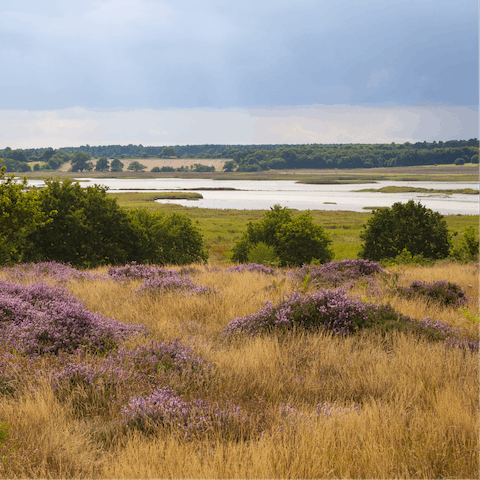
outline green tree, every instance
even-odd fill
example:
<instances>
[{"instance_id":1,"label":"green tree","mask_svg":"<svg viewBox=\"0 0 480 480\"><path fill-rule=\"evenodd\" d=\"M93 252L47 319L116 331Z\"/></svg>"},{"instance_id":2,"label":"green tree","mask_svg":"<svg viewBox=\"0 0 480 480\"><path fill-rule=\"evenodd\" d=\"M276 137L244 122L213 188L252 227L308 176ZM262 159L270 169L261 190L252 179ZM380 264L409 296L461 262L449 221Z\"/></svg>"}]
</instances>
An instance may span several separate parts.
<instances>
[{"instance_id":1,"label":"green tree","mask_svg":"<svg viewBox=\"0 0 480 480\"><path fill-rule=\"evenodd\" d=\"M176 264L181 265L204 261L208 259L201 234L189 218L185 215L175 213L167 216L160 212L149 212L145 209L137 209L129 212L132 224L136 232L136 262L149 262L159 264Z\"/></svg>"},{"instance_id":2,"label":"green tree","mask_svg":"<svg viewBox=\"0 0 480 480\"><path fill-rule=\"evenodd\" d=\"M310 212L306 212L294 218L290 209L276 205L265 213L261 221L254 223L250 221L247 225L247 230L240 240L232 247L232 261L246 262L253 247L260 243L273 247L276 255L279 259L282 266L289 265L300 265L304 263L310 263L314 258L323 263L329 261L333 258L333 253L330 247L331 241L321 226L314 224Z\"/></svg>"},{"instance_id":3,"label":"green tree","mask_svg":"<svg viewBox=\"0 0 480 480\"><path fill-rule=\"evenodd\" d=\"M454 162L455 165L464 165L465 162L464 159L459 157L460 158L457 158Z\"/></svg>"},{"instance_id":4,"label":"green tree","mask_svg":"<svg viewBox=\"0 0 480 480\"><path fill-rule=\"evenodd\" d=\"M109 164L108 159L105 157L101 157L97 162L95 168L96 171L102 171L100 172L108 171L110 167Z\"/></svg>"},{"instance_id":5,"label":"green tree","mask_svg":"<svg viewBox=\"0 0 480 480\"><path fill-rule=\"evenodd\" d=\"M111 166L110 171L113 172L122 172L123 170L124 165L121 161L117 159L113 159L111 163Z\"/></svg>"},{"instance_id":6,"label":"green tree","mask_svg":"<svg viewBox=\"0 0 480 480\"><path fill-rule=\"evenodd\" d=\"M235 161L231 160L230 161L226 161L223 166L223 170L226 172L231 172L236 168L237 164Z\"/></svg>"},{"instance_id":7,"label":"green tree","mask_svg":"<svg viewBox=\"0 0 480 480\"><path fill-rule=\"evenodd\" d=\"M5 176L5 167L0 168L0 264L11 263L21 260L26 236L40 225L43 225L46 220L45 216L41 211L39 198L37 190L26 190L27 182L26 177L19 183L13 175Z\"/></svg>"},{"instance_id":8,"label":"green tree","mask_svg":"<svg viewBox=\"0 0 480 480\"><path fill-rule=\"evenodd\" d=\"M422 205L412 200L406 203L399 202L388 208L381 208L373 211L372 216L364 227L364 231L359 235L364 242L359 255L359 257L376 261L388 258L393 258L400 254L405 249L413 255L422 255L426 258L437 259L448 257L451 245L451 236L448 230L446 222L442 215L429 209Z\"/></svg>"},{"instance_id":9,"label":"green tree","mask_svg":"<svg viewBox=\"0 0 480 480\"><path fill-rule=\"evenodd\" d=\"M84 188L68 179L63 181L50 179L45 181L46 187L39 191L40 208L51 221L47 224L40 226L28 235L26 240L25 255L26 260L33 261L53 260L70 263L77 266L90 267L103 264L128 262L134 256L136 249L136 232L132 226L127 212L120 208L115 199L108 197L106 193L107 189L97 185Z\"/></svg>"},{"instance_id":10,"label":"green tree","mask_svg":"<svg viewBox=\"0 0 480 480\"><path fill-rule=\"evenodd\" d=\"M133 161L127 168L127 170L133 171L137 172L145 170L147 167L137 161Z\"/></svg>"},{"instance_id":11,"label":"green tree","mask_svg":"<svg viewBox=\"0 0 480 480\"><path fill-rule=\"evenodd\" d=\"M164 147L162 150L162 156L166 157L175 156L175 148L173 147Z\"/></svg>"},{"instance_id":12,"label":"green tree","mask_svg":"<svg viewBox=\"0 0 480 480\"><path fill-rule=\"evenodd\" d=\"M90 162L91 156L84 152L76 152L73 156L71 162L72 172L76 172L80 171L81 172L85 170L90 172L93 168L93 164Z\"/></svg>"}]
</instances>

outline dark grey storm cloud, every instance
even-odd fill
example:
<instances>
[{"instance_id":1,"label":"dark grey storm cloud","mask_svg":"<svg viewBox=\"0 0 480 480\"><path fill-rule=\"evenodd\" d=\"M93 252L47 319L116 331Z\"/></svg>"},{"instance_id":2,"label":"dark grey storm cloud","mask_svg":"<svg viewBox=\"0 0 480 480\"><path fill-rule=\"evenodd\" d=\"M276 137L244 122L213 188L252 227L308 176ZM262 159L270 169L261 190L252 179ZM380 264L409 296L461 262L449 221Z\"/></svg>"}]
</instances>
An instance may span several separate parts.
<instances>
[{"instance_id":1,"label":"dark grey storm cloud","mask_svg":"<svg viewBox=\"0 0 480 480\"><path fill-rule=\"evenodd\" d=\"M3 66L0 81L2 109L40 110L69 108L78 105L88 108L247 108L318 104L330 105L339 104L374 106L389 106L437 104L450 105L478 105L478 4L470 0L451 1L409 0L390 2L379 0L333 2L321 0L277 0L230 2L206 0L202 2L178 0L158 1L141 0L83 1L79 2L7 0L0 5L0 52Z\"/></svg>"}]
</instances>

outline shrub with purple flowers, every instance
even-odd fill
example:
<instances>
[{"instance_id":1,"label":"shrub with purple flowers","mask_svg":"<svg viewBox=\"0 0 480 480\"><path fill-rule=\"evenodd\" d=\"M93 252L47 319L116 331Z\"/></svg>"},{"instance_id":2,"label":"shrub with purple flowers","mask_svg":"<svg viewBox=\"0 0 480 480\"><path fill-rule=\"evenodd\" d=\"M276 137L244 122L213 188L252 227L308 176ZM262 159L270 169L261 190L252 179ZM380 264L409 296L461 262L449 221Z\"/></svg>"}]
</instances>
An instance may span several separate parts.
<instances>
[{"instance_id":1,"label":"shrub with purple flowers","mask_svg":"<svg viewBox=\"0 0 480 480\"><path fill-rule=\"evenodd\" d=\"M452 306L460 305L466 302L467 299L463 290L459 285L445 281L439 281L432 283L417 281L413 281L409 288L401 287L397 287L395 291L397 294L408 298L415 297L421 297L441 304L445 306L454 305Z\"/></svg>"},{"instance_id":2,"label":"shrub with purple flowers","mask_svg":"<svg viewBox=\"0 0 480 480\"><path fill-rule=\"evenodd\" d=\"M86 279L91 280L104 279L108 278L106 275L90 273L90 272L76 269L67 263L62 263L54 261L47 262L25 263L3 269L11 280L17 281L30 280L37 282L42 279L50 279L59 282L64 282L73 279Z\"/></svg>"},{"instance_id":3,"label":"shrub with purple flowers","mask_svg":"<svg viewBox=\"0 0 480 480\"><path fill-rule=\"evenodd\" d=\"M203 380L207 378L211 367L205 360L198 356L188 347L180 344L177 338L176 340L163 343L155 343L152 341L148 346L141 346L132 350L121 348L116 352L111 354L107 360L113 364L130 371L135 371L143 376L148 377L163 375L181 374L185 376L189 379Z\"/></svg>"},{"instance_id":4,"label":"shrub with purple flowers","mask_svg":"<svg viewBox=\"0 0 480 480\"><path fill-rule=\"evenodd\" d=\"M155 265L143 264L139 264L136 262L132 262L123 266L109 268L108 275L114 279L121 281L129 279L144 279L167 275L173 271Z\"/></svg>"},{"instance_id":5,"label":"shrub with purple flowers","mask_svg":"<svg viewBox=\"0 0 480 480\"><path fill-rule=\"evenodd\" d=\"M304 265L300 268L292 270L291 277L302 284L308 275L309 283L317 285L332 286L336 288L346 282L354 280L358 280L372 275L376 273L382 273L383 271L379 264L369 260L357 259L353 260L349 259L326 263L320 266L316 265Z\"/></svg>"},{"instance_id":6,"label":"shrub with purple flowers","mask_svg":"<svg viewBox=\"0 0 480 480\"><path fill-rule=\"evenodd\" d=\"M84 307L79 300L64 290L57 287L40 284L22 285L4 281L0 281L0 343L26 354L34 354L57 353L62 350L72 352L82 347L99 352L107 351L113 348L121 341L133 335L144 331L144 327L122 323L115 320L106 318L97 313L91 312Z\"/></svg>"},{"instance_id":7,"label":"shrub with purple flowers","mask_svg":"<svg viewBox=\"0 0 480 480\"><path fill-rule=\"evenodd\" d=\"M236 266L226 269L225 272L243 272L247 271L248 272L257 272L267 274L271 274L275 273L276 269L272 267L266 266L262 264L252 263L246 264L240 264Z\"/></svg>"},{"instance_id":8,"label":"shrub with purple flowers","mask_svg":"<svg viewBox=\"0 0 480 480\"><path fill-rule=\"evenodd\" d=\"M215 293L215 289L195 284L189 275L183 275L174 270L166 270L163 276L147 277L137 291L138 294L145 293L155 294L175 291L180 292L185 295L190 294Z\"/></svg>"},{"instance_id":9,"label":"shrub with purple flowers","mask_svg":"<svg viewBox=\"0 0 480 480\"><path fill-rule=\"evenodd\" d=\"M243 426L248 419L238 406L232 405L223 408L219 405L213 405L206 401L199 399L195 399L188 402L175 395L172 389L168 387L157 388L151 395L145 397L141 396L133 398L123 410L123 422L128 426L140 429L148 432L153 427L158 426L182 433L185 438L189 439L198 434L206 434L213 431L227 434L230 439L233 433L238 436L242 435Z\"/></svg>"},{"instance_id":10,"label":"shrub with purple flowers","mask_svg":"<svg viewBox=\"0 0 480 480\"><path fill-rule=\"evenodd\" d=\"M303 296L299 291L287 294L285 300L274 306L271 302L267 302L258 312L245 317L237 318L228 324L223 332L227 336L237 333L244 333L254 335L266 331L281 329L289 329L296 327L307 329L323 328L331 330L335 334L344 335L349 334L372 323L378 310L378 306L348 296L343 289L331 290L322 289L317 292Z\"/></svg>"}]
</instances>

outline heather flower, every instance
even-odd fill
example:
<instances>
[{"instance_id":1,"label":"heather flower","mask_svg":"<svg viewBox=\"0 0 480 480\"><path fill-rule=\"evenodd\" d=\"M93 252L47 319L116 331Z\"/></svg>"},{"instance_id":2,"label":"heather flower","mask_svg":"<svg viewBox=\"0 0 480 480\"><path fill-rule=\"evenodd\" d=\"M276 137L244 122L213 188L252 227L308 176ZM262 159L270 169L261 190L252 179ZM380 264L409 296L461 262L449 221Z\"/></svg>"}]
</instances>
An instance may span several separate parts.
<instances>
[{"instance_id":1,"label":"heather flower","mask_svg":"<svg viewBox=\"0 0 480 480\"><path fill-rule=\"evenodd\" d=\"M454 305L460 305L468 301L463 290L459 285L445 281L439 281L432 283L417 281L413 281L409 288L402 287L398 287L394 290L397 294L408 298L417 297L422 297L428 300L439 303L445 306Z\"/></svg>"},{"instance_id":2,"label":"heather flower","mask_svg":"<svg viewBox=\"0 0 480 480\"><path fill-rule=\"evenodd\" d=\"M162 276L147 277L137 291L138 294L145 293L162 293L176 291L174 292L179 292L185 295L190 294L197 294L215 292L213 288L198 285L193 282L189 275L181 275L179 272L172 270L164 272L166 273Z\"/></svg>"},{"instance_id":3,"label":"heather flower","mask_svg":"<svg viewBox=\"0 0 480 480\"><path fill-rule=\"evenodd\" d=\"M37 283L41 280L50 279L59 282L64 282L73 279L103 280L109 277L106 275L91 273L87 271L79 270L66 263L66 264L53 261L48 262L28 263L21 264L11 267L5 267L4 270L10 279L17 281L32 280Z\"/></svg>"},{"instance_id":4,"label":"heather flower","mask_svg":"<svg viewBox=\"0 0 480 480\"><path fill-rule=\"evenodd\" d=\"M116 280L122 281L130 279L145 279L159 276L170 275L175 271L156 266L157 265L139 264L136 262L132 262L120 267L110 267L107 274L112 278Z\"/></svg>"},{"instance_id":5,"label":"heather flower","mask_svg":"<svg viewBox=\"0 0 480 480\"><path fill-rule=\"evenodd\" d=\"M225 272L232 273L239 272L237 273L244 272L255 272L267 274L271 274L275 273L276 269L275 268L266 266L262 264L252 263L246 264L240 264L236 266L232 267L226 269Z\"/></svg>"},{"instance_id":6,"label":"heather flower","mask_svg":"<svg viewBox=\"0 0 480 480\"><path fill-rule=\"evenodd\" d=\"M356 280L371 276L376 273L384 272L379 264L368 260L358 259L353 260L349 259L340 261L335 261L324 264L320 266L316 265L309 265L305 264L300 268L295 269L291 271L290 276L298 282L302 283L308 275L309 282L317 285L321 285L337 287L347 282Z\"/></svg>"},{"instance_id":7,"label":"heather flower","mask_svg":"<svg viewBox=\"0 0 480 480\"><path fill-rule=\"evenodd\" d=\"M99 352L109 350L120 342L133 335L145 331L144 327L120 322L113 319L106 318L99 314L88 311L79 300L65 290L57 287L40 284L22 285L4 281L0 281L0 342L26 354L34 354L57 353L62 350L72 352L82 347L94 350Z\"/></svg>"},{"instance_id":8,"label":"heather flower","mask_svg":"<svg viewBox=\"0 0 480 480\"><path fill-rule=\"evenodd\" d=\"M175 395L172 389L168 387L161 387L154 391L151 395L134 397L123 409L123 421L127 425L147 431L153 425L160 426L183 432L184 437L189 438L196 434L204 434L214 429L224 431L230 436L233 430L241 430L242 425L247 419L238 406L232 405L226 408L222 408L218 405L212 405L208 402L200 399L196 399L188 402Z\"/></svg>"},{"instance_id":9,"label":"heather flower","mask_svg":"<svg viewBox=\"0 0 480 480\"><path fill-rule=\"evenodd\" d=\"M131 350L121 348L116 352L111 354L108 358L109 362L126 370L134 370L145 376L151 377L157 375L172 375L181 374L187 376L191 381L194 377L198 380L204 380L208 375L211 367L205 360L194 354L190 348L179 343L178 339L163 343L155 343L152 341L148 346L141 346Z\"/></svg>"},{"instance_id":10,"label":"heather flower","mask_svg":"<svg viewBox=\"0 0 480 480\"><path fill-rule=\"evenodd\" d=\"M254 335L266 331L277 329L290 329L294 326L307 329L324 328L331 330L334 334L343 335L352 333L358 328L363 327L370 322L378 309L375 305L361 301L358 297L354 298L347 295L344 290L326 290L322 289L317 292L303 296L300 292L292 292L285 296L285 300L274 306L271 302L267 302L257 313L244 317L238 317L227 325L223 332L227 336L236 333L244 333Z\"/></svg>"}]
</instances>

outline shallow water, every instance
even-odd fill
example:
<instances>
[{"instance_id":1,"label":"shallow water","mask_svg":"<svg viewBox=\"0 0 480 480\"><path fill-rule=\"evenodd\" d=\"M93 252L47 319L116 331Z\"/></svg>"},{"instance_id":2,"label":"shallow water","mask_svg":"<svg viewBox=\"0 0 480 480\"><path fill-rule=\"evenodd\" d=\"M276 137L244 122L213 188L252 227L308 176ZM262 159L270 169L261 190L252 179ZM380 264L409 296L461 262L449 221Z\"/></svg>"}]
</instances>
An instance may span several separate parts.
<instances>
[{"instance_id":1,"label":"shallow water","mask_svg":"<svg viewBox=\"0 0 480 480\"><path fill-rule=\"evenodd\" d=\"M136 191L148 192L173 191L187 189L216 188L232 188L236 190L197 190L204 198L200 200L158 200L159 203L175 203L183 206L220 209L267 209L276 204L297 210L341 210L361 212L366 211L364 207L383 207L390 206L397 202L419 201L428 208L443 214L460 214L479 215L479 197L475 195L430 193L397 193L391 194L376 192L357 192L356 190L371 188L378 189L387 186L409 186L439 190L471 188L478 189L478 183L411 182L380 181L376 183L332 185L319 184L315 185L300 184L293 181L262 181L194 179L160 178L156 179L82 179L81 186L97 184L109 187L109 192ZM30 181L31 185L42 185L43 181Z\"/></svg>"}]
</instances>

